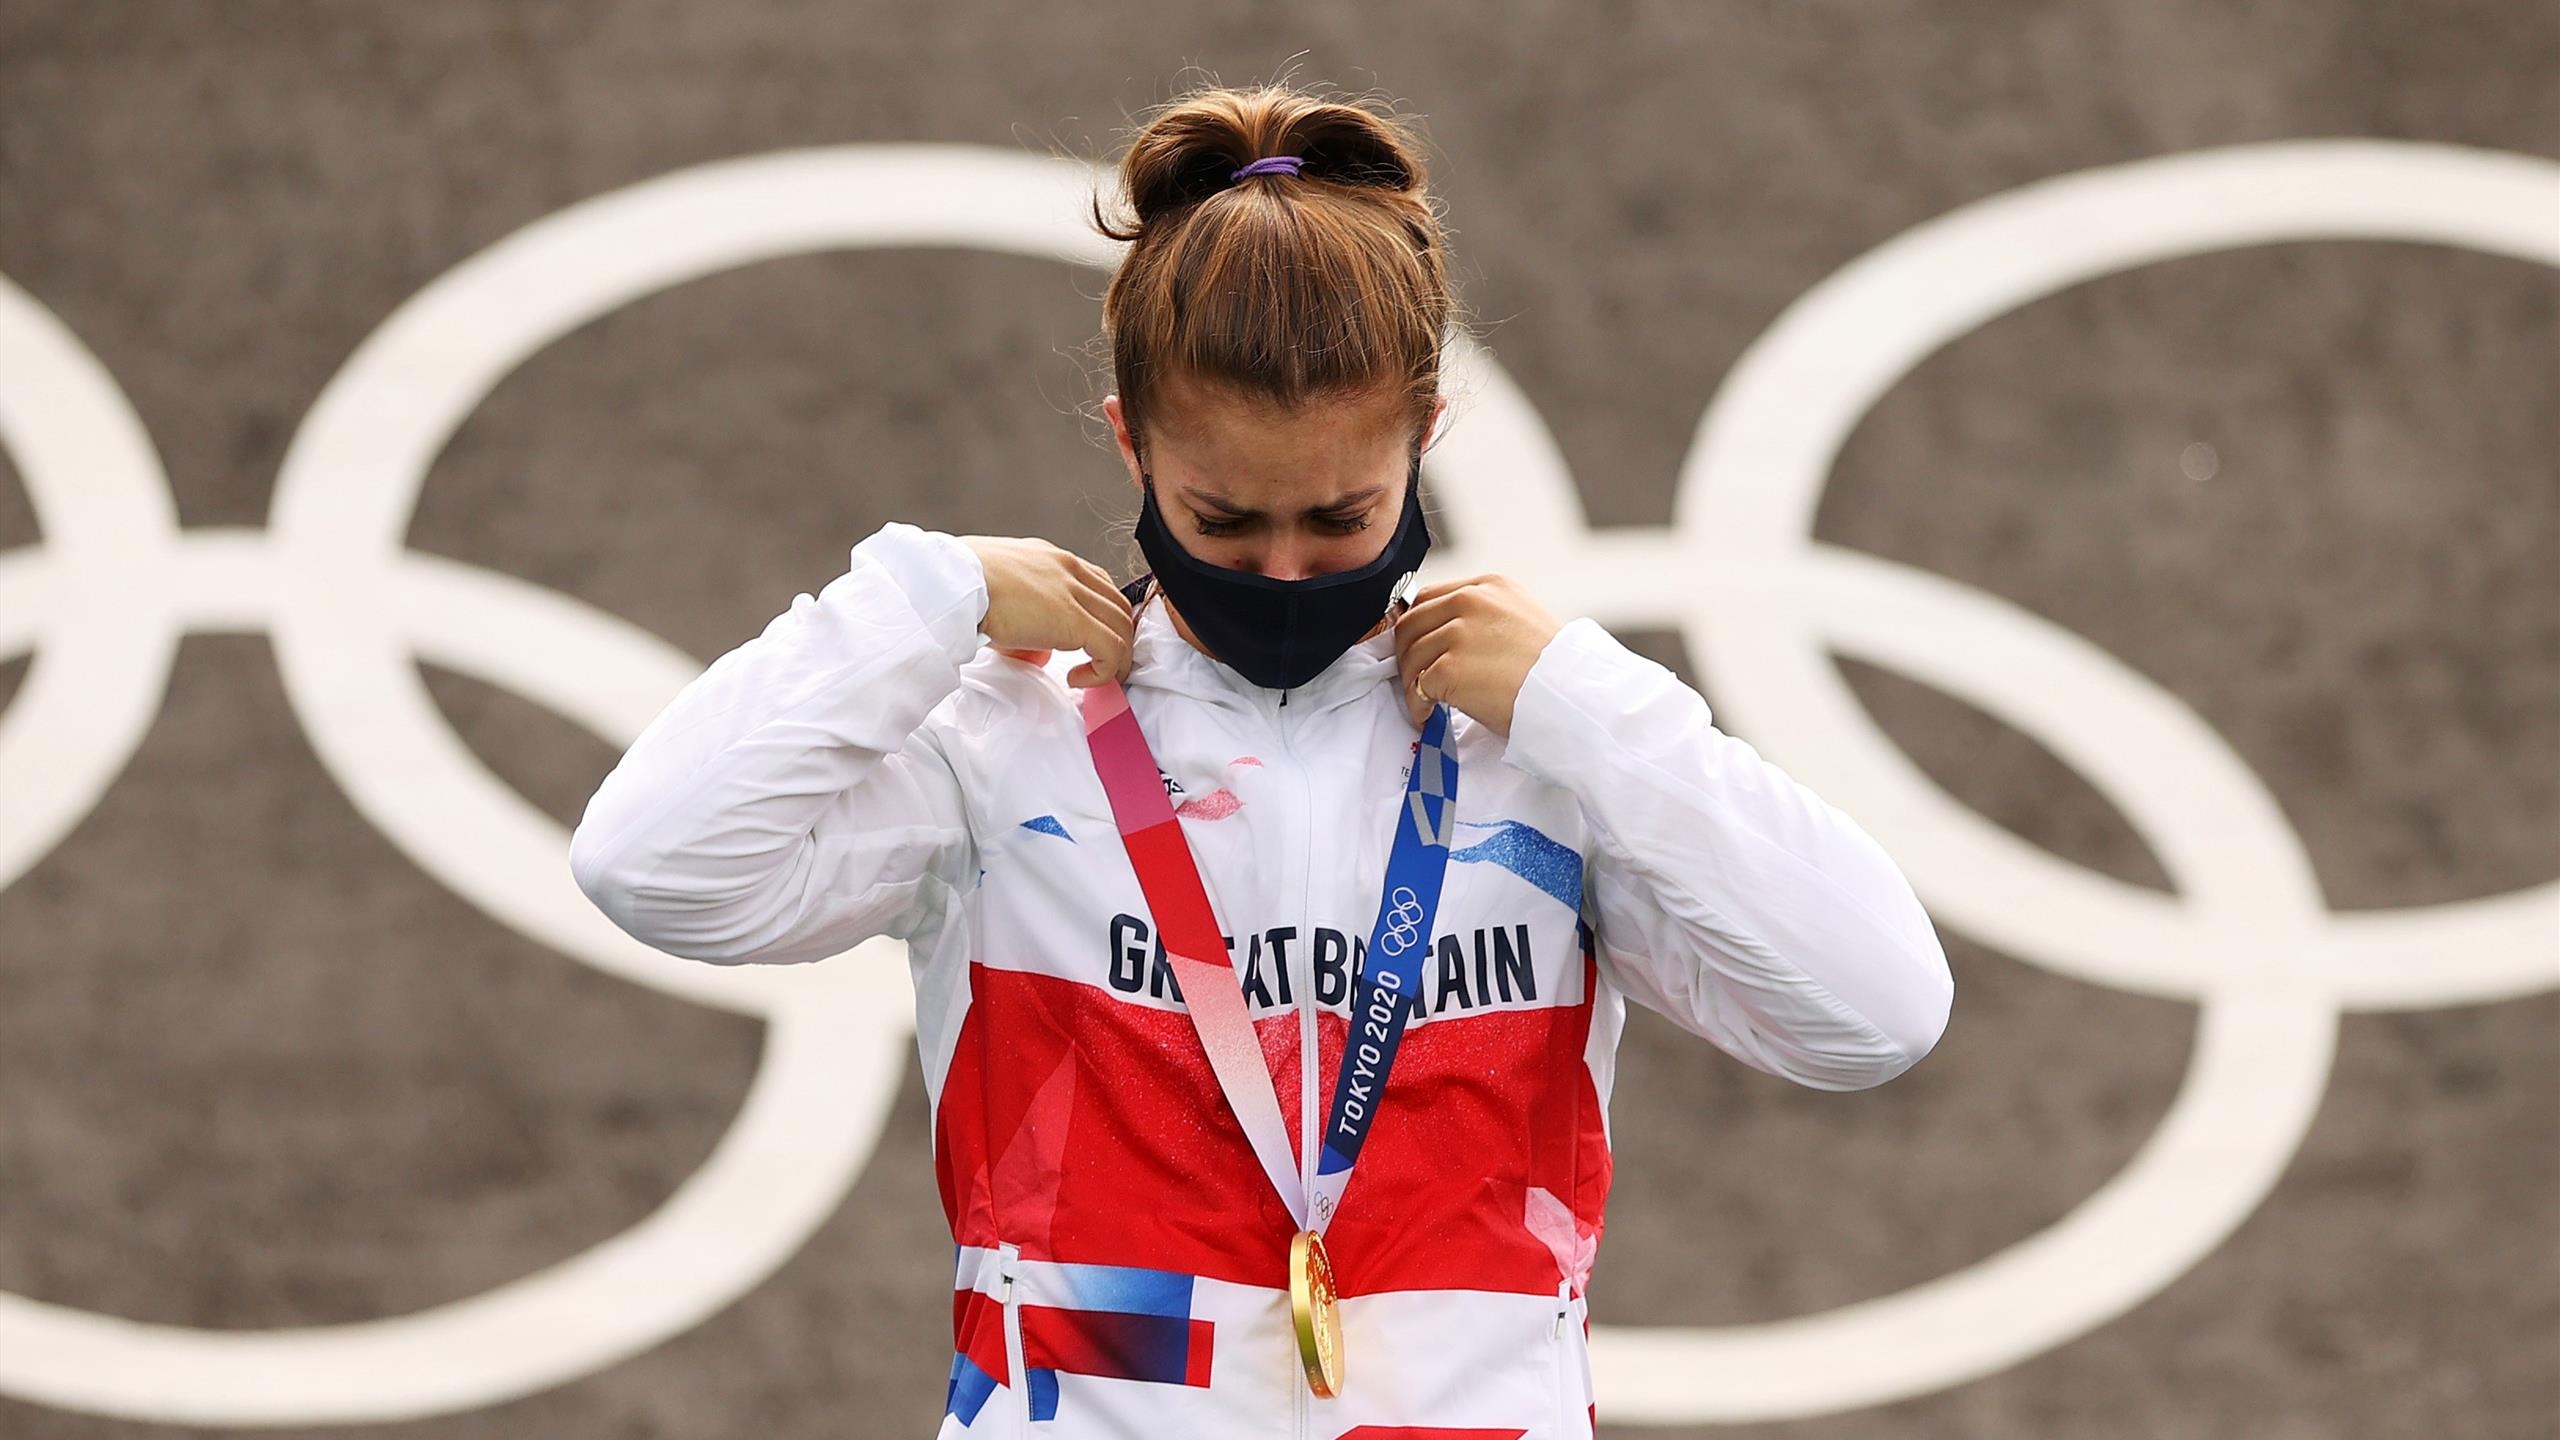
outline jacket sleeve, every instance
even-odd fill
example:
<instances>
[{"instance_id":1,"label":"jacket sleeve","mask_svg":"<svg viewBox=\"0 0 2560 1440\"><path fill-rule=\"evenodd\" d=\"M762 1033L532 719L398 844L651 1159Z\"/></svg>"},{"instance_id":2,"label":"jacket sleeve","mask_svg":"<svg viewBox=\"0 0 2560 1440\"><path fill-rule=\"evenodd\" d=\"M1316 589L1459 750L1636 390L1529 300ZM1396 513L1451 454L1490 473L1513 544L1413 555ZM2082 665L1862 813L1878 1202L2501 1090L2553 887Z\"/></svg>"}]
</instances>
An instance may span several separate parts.
<instances>
[{"instance_id":1,"label":"jacket sleeve","mask_svg":"<svg viewBox=\"0 0 2560 1440\"><path fill-rule=\"evenodd\" d=\"M954 537L893 522L852 548L850 568L813 596L803 592L757 636L725 654L685 687L636 739L591 798L570 842L570 868L579 887L618 926L653 947L678 956L721 964L809 962L839 953L876 934L902 935L975 882L976 856L959 780L925 717L960 686L959 667L980 650L987 597L978 558Z\"/></svg>"},{"instance_id":2,"label":"jacket sleeve","mask_svg":"<svg viewBox=\"0 0 2560 1440\"><path fill-rule=\"evenodd\" d=\"M1665 668L1625 649L1593 620L1569 622L1539 654L1516 701L1507 757L1512 764L1575 795L1588 823L1585 904L1608 976L1623 992L1762 1071L1827 1091L1877 1086L1910 1068L1937 1043L1949 1016L1954 982L1941 945L1915 893L1888 855L1853 820L1712 723L1706 700Z\"/></svg>"}]
</instances>

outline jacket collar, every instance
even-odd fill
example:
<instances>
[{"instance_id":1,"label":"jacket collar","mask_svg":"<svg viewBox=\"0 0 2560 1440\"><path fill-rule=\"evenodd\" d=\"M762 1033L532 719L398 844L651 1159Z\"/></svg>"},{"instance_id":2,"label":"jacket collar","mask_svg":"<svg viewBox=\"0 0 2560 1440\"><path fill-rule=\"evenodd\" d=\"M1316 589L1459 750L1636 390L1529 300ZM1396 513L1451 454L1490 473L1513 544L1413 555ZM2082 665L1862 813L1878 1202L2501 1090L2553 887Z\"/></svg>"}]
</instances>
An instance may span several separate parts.
<instances>
[{"instance_id":1,"label":"jacket collar","mask_svg":"<svg viewBox=\"0 0 2560 1440\"><path fill-rule=\"evenodd\" d=\"M1287 691L1255 685L1226 664L1194 647L1174 626L1159 591L1149 585L1136 613L1130 686L1155 688L1215 702L1222 701L1266 710L1277 707L1285 694L1290 709L1311 713L1345 703L1382 684L1392 685L1398 672L1393 627L1354 644L1308 682Z\"/></svg>"}]
</instances>

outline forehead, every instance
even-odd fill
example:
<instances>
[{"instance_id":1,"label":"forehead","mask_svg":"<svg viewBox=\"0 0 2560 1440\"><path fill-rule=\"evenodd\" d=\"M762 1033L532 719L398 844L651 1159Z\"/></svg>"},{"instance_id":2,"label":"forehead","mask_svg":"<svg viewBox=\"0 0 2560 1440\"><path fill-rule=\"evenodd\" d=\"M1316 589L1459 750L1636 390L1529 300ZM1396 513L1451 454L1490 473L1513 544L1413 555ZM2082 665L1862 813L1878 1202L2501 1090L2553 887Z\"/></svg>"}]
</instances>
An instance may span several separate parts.
<instances>
[{"instance_id":1,"label":"forehead","mask_svg":"<svg viewBox=\"0 0 2560 1440\"><path fill-rule=\"evenodd\" d=\"M1381 471L1402 472L1407 433L1404 397L1392 388L1352 395L1318 397L1292 411L1261 398L1184 380L1168 382L1160 391L1146 424L1152 441L1151 467L1175 482L1193 481L1231 493L1274 486L1342 487L1388 479Z\"/></svg>"}]
</instances>

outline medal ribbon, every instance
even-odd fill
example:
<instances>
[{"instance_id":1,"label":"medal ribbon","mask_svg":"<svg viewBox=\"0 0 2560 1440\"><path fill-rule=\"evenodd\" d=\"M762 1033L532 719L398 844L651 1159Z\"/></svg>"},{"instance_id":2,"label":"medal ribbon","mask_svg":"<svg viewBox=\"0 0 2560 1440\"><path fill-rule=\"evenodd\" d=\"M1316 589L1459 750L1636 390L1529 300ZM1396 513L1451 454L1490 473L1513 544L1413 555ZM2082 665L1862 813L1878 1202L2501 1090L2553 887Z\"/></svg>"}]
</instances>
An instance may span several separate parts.
<instances>
[{"instance_id":1,"label":"medal ribbon","mask_svg":"<svg viewBox=\"0 0 2560 1440\"><path fill-rule=\"evenodd\" d=\"M1118 682L1106 682L1083 690L1081 708L1088 746L1180 992L1218 1084L1271 1184L1298 1225L1321 1232L1331 1220L1374 1119L1392 1060L1411 1015L1440 895L1453 826L1457 764L1445 745L1449 708L1436 703L1422 727L1398 820L1378 915L1354 993L1352 1024L1321 1144L1311 1218L1294 1166L1274 1086L1243 1000L1241 983L1153 757Z\"/></svg>"},{"instance_id":2,"label":"medal ribbon","mask_svg":"<svg viewBox=\"0 0 2560 1440\"><path fill-rule=\"evenodd\" d=\"M1240 983L1158 769L1120 684L1108 682L1085 689L1080 701L1087 742L1126 849L1138 877L1177 986L1220 1087L1272 1185L1296 1222L1304 1225L1304 1203L1271 1076L1245 1006Z\"/></svg>"},{"instance_id":3,"label":"medal ribbon","mask_svg":"<svg viewBox=\"0 0 2560 1440\"><path fill-rule=\"evenodd\" d=\"M1432 951L1435 920L1452 839L1458 770L1456 756L1446 748L1449 707L1435 703L1422 726L1408 774L1404 805L1399 808L1379 909L1353 991L1350 1024L1321 1141L1308 1222L1320 1235L1329 1225L1377 1114L1387 1078L1409 1020L1418 1008L1422 967Z\"/></svg>"}]
</instances>

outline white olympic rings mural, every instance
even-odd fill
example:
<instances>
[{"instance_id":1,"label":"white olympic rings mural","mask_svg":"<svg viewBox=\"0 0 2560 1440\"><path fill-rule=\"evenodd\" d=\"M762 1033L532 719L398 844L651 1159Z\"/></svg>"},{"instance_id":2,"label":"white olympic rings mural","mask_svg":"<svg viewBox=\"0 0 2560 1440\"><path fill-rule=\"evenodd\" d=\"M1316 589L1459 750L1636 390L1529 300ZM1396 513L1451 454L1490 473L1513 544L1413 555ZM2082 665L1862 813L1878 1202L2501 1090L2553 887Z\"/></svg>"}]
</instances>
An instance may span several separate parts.
<instances>
[{"instance_id":1,"label":"white olympic rings mural","mask_svg":"<svg viewBox=\"0 0 2560 1440\"><path fill-rule=\"evenodd\" d=\"M2021 608L1939 577L1811 538L1831 460L1863 412L1935 348L2007 310L2081 281L2187 254L2302 239L2411 240L2560 265L2560 164L2496 151L2326 140L2188 153L2061 177L1971 205L1902 234L1807 292L1739 361L1701 420L1671 527L1590 528L1564 460L1528 400L1476 346L1454 343L1448 372L1472 398L1427 461L1460 541L1433 569L1510 571L1566 613L1681 630L1719 697L1720 722L1860 820L1897 857L1938 919L2053 972L2200 1006L2192 1065L2161 1127L2122 1172L2051 1228L1973 1266L1891 1295L1773 1324L1593 1330L1601 1410L1620 1421L1670 1423L1814 1416L1920 1394L1995 1372L2092 1330L2173 1282L2250 1215L2292 1157L2325 1087L2339 1011L2479 1003L2560 985L2560 882L2466 903L2345 914L2325 906L2303 846L2254 772L2187 706L2107 653ZM570 881L564 833L467 750L427 695L415 665L429 660L538 702L623 747L701 667L612 614L512 577L406 549L404 534L433 457L490 389L541 347L635 299L730 268L819 250L939 245L1109 267L1117 251L1082 225L1088 167L977 147L885 144L782 152L688 169L570 207L508 237L421 290L360 346L314 404L284 458L267 527L181 529L157 453L115 381L47 309L0 276L0 434L31 496L43 543L0 555L0 655L36 654L0 725L0 887L14 882L89 813L151 726L181 635L268 631L289 697L325 766L367 818L439 881L519 933L623 978L768 1022L760 1068L736 1120L703 1167L641 1224L579 1255L470 1299L358 1324L247 1332L146 1324L0 1294L0 1392L47 1405L168 1423L243 1426L389 1421L492 1405L591 1373L695 1326L777 1270L834 1210L867 1161L911 1054L912 1002L892 941L821 966L721 969L663 957L612 928ZM2041 742L2119 806L2173 877L2168 895L2087 871L2003 831L1935 787L1865 714L1826 657L1851 654L1967 701Z\"/></svg>"}]
</instances>

